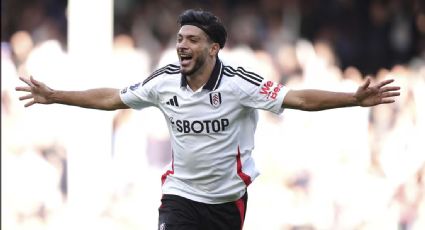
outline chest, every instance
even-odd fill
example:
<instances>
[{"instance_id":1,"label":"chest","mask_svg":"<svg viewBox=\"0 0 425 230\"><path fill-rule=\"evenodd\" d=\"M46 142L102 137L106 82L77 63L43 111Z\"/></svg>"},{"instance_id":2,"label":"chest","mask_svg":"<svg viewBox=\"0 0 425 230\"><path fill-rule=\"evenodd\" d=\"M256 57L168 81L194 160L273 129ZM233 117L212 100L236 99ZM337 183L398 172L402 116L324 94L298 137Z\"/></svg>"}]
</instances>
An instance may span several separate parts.
<instances>
[{"instance_id":1,"label":"chest","mask_svg":"<svg viewBox=\"0 0 425 230\"><path fill-rule=\"evenodd\" d=\"M243 108L235 95L227 90L215 91L209 91L205 90L198 92L189 92L185 90L179 90L178 92L174 91L170 91L162 92L159 105L173 131L180 133L207 134L220 133L230 129L232 125L240 117L243 112Z\"/></svg>"},{"instance_id":2,"label":"chest","mask_svg":"<svg viewBox=\"0 0 425 230\"><path fill-rule=\"evenodd\" d=\"M189 92L188 90L181 89L177 90L171 90L162 92L161 94L159 106L164 113L169 116L178 116L187 119L200 119L198 120L216 118L234 113L240 110L241 108L238 98L233 93L228 90L212 91L204 90L197 92Z\"/></svg>"}]
</instances>

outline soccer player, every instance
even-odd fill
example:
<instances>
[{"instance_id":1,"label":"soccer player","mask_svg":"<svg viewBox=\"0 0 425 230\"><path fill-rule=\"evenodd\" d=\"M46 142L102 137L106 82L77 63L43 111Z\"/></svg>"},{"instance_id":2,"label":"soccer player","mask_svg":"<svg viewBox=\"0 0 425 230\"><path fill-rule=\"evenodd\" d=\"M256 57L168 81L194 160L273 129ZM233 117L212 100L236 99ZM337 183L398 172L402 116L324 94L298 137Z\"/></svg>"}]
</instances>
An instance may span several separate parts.
<instances>
[{"instance_id":1,"label":"soccer player","mask_svg":"<svg viewBox=\"0 0 425 230\"><path fill-rule=\"evenodd\" d=\"M292 90L279 83L268 81L261 76L243 67L224 63L218 56L219 51L224 47L227 36L226 29L217 17L208 12L197 10L187 10L180 15L178 21L180 28L177 34L176 50L179 62L170 64L158 69L143 81L122 89L100 88L81 91L61 91L52 89L33 78L20 78L27 86L16 87L17 91L29 92L18 99L29 100L24 106L56 103L100 110L137 109L154 106L162 111L169 127L172 149L172 160L167 171L162 176L162 190L163 194L159 211L158 229L242 230L247 204L247 187L258 175L251 153L254 146L254 135L258 118L258 108L280 114L285 108L312 111L354 106L361 106L365 107L394 102L395 97L399 96L400 87L388 85L394 80L384 80L371 87L369 78L355 92L347 93L308 89L302 90Z\"/></svg>"}]
</instances>

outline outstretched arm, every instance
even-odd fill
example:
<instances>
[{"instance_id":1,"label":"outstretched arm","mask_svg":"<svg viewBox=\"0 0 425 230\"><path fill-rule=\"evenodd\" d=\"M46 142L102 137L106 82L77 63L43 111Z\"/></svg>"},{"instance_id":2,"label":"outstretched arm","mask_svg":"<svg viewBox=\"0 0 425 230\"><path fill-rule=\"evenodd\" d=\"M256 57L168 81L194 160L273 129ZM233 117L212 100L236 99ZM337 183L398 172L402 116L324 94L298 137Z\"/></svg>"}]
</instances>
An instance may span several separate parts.
<instances>
[{"instance_id":1,"label":"outstretched arm","mask_svg":"<svg viewBox=\"0 0 425 230\"><path fill-rule=\"evenodd\" d=\"M395 97L400 95L400 87L396 86L386 86L395 80L385 80L373 86L370 86L371 78L367 78L363 85L359 87L355 93L351 93L335 92L319 90L312 90L308 89L304 90L292 90L287 93L282 104L282 107L307 111L314 111L353 106L359 106L366 107L384 104L393 103Z\"/></svg>"},{"instance_id":2,"label":"outstretched arm","mask_svg":"<svg viewBox=\"0 0 425 230\"><path fill-rule=\"evenodd\" d=\"M16 87L16 91L28 92L29 94L20 97L19 100L30 100L24 105L27 107L37 104L51 104L55 103L82 107L87 108L103 110L108 110L125 109L129 107L122 102L120 98L118 89L108 88L101 88L82 91L62 91L51 89L43 83L36 80L31 76L29 79L21 77L19 79L28 85Z\"/></svg>"}]
</instances>

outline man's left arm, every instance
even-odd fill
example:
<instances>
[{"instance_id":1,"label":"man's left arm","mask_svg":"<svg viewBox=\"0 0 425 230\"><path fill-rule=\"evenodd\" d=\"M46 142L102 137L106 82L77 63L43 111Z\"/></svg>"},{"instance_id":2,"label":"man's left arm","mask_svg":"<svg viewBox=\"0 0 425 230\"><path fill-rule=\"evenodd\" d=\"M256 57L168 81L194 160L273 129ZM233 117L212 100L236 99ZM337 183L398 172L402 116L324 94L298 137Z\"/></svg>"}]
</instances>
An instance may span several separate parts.
<instances>
[{"instance_id":1,"label":"man's left arm","mask_svg":"<svg viewBox=\"0 0 425 230\"><path fill-rule=\"evenodd\" d=\"M286 108L308 111L316 111L337 108L356 106L368 107L383 104L394 103L394 97L400 96L400 87L396 86L387 86L395 80L391 79L382 81L373 86L370 87L371 79L367 78L363 85L358 88L356 92L352 93L338 92L311 89L297 90L291 90L286 94L281 107Z\"/></svg>"}]
</instances>

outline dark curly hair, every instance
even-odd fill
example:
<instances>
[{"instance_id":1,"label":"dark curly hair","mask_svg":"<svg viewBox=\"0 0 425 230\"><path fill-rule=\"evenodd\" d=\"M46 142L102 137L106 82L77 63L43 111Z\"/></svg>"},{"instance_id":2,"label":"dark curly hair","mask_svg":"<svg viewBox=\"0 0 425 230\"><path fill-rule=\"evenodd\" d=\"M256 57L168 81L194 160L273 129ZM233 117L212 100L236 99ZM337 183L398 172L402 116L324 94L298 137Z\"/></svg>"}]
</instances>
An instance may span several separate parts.
<instances>
[{"instance_id":1,"label":"dark curly hair","mask_svg":"<svg viewBox=\"0 0 425 230\"><path fill-rule=\"evenodd\" d=\"M209 37L212 41L218 43L221 49L223 48L226 42L227 37L227 33L225 28L219 18L210 12L207 11L190 9L185 11L180 15L178 19L178 23L181 27L185 25L192 25L197 27L203 30Z\"/></svg>"}]
</instances>

